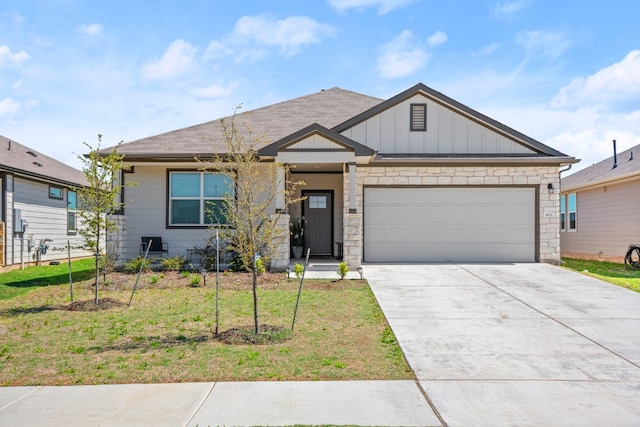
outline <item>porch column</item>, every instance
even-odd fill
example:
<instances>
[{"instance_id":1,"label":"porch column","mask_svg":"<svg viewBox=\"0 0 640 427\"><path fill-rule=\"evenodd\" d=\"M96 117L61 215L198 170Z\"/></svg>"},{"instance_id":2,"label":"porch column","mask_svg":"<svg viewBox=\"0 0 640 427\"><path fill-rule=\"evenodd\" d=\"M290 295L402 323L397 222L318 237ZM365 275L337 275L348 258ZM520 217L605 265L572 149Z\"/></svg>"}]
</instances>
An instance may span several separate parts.
<instances>
[{"instance_id":1,"label":"porch column","mask_svg":"<svg viewBox=\"0 0 640 427\"><path fill-rule=\"evenodd\" d=\"M284 212L285 208L286 208L285 203L286 178L284 169L281 167L277 167L276 173L277 175L277 181L276 179L277 184L275 200L275 212Z\"/></svg>"},{"instance_id":2,"label":"porch column","mask_svg":"<svg viewBox=\"0 0 640 427\"><path fill-rule=\"evenodd\" d=\"M363 219L362 214L350 213L344 214L344 238L343 261L352 269L361 266L362 252L362 223Z\"/></svg>"},{"instance_id":3,"label":"porch column","mask_svg":"<svg viewBox=\"0 0 640 427\"><path fill-rule=\"evenodd\" d=\"M290 215L283 213L271 215L271 221L276 221L273 246L273 252L271 255L271 262L270 271L285 271L289 264L290 260L290 236L289 231Z\"/></svg>"},{"instance_id":4,"label":"porch column","mask_svg":"<svg viewBox=\"0 0 640 427\"><path fill-rule=\"evenodd\" d=\"M356 192L357 187L356 180L356 163L351 161L348 165L349 171L349 208L348 212L351 214L357 213Z\"/></svg>"}]
</instances>

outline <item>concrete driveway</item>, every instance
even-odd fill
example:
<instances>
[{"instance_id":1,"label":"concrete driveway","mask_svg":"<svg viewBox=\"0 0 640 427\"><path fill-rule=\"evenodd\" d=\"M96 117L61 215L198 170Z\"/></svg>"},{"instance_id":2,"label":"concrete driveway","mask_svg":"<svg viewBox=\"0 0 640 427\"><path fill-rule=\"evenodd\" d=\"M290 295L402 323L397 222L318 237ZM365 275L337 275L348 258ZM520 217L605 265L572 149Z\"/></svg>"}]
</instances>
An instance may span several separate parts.
<instances>
[{"instance_id":1,"label":"concrete driveway","mask_svg":"<svg viewBox=\"0 0 640 427\"><path fill-rule=\"evenodd\" d=\"M443 423L453 426L640 426L640 294L547 264L477 264L463 265L441 264L437 265L364 265L365 275L428 399Z\"/></svg>"}]
</instances>

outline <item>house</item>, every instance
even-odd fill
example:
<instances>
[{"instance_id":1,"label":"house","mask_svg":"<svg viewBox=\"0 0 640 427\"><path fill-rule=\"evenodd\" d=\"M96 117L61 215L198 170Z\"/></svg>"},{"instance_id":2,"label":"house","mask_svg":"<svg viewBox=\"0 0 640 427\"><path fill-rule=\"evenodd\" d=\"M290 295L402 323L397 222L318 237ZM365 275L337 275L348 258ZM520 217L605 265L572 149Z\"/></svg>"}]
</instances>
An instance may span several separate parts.
<instances>
[{"instance_id":1,"label":"house","mask_svg":"<svg viewBox=\"0 0 640 427\"><path fill-rule=\"evenodd\" d=\"M69 244L73 247L79 247L83 242L78 233L78 225L76 197L76 189L87 182L83 172L0 135L0 254L0 267L8 269L40 262L67 259L68 251L63 249ZM88 252L76 248L71 251L71 257L91 256Z\"/></svg>"},{"instance_id":2,"label":"house","mask_svg":"<svg viewBox=\"0 0 640 427\"><path fill-rule=\"evenodd\" d=\"M640 154L640 144L627 150L608 158L593 165L562 178L560 199L561 213L560 229L562 256L570 258L596 259L623 263L629 244L640 244L640 160L633 157Z\"/></svg>"},{"instance_id":3,"label":"house","mask_svg":"<svg viewBox=\"0 0 640 427\"><path fill-rule=\"evenodd\" d=\"M291 166L292 179L307 183L300 190L305 202L288 209L291 219L306 217L306 245L314 256L341 257L353 268L364 262L547 262L557 264L560 260L559 217L559 173L559 168L577 161L420 83L386 100L337 88L333 88L236 115L239 132L245 137L261 136L259 154L264 162L276 160ZM124 239L122 259L138 256L141 236L158 235L168 242L171 255L185 255L190 247L201 245L208 232L202 211L203 200L216 202L214 185L221 185L215 174L202 172L194 157L210 158L213 153L224 154L225 144L220 119L119 145L118 151L132 167L121 179L135 181L140 185L125 191L124 200L128 202L121 218ZM290 254L287 244L273 258L277 266L288 265ZM183 208L190 212L186 216L177 212ZM274 212L284 207L274 205Z\"/></svg>"}]
</instances>

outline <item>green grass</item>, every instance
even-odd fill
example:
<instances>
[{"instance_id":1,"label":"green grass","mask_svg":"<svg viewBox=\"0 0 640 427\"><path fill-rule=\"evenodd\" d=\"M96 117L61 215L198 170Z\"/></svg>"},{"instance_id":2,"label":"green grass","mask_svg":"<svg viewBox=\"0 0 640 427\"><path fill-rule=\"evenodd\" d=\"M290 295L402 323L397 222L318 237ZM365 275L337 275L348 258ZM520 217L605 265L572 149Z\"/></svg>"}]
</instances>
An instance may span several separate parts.
<instances>
[{"instance_id":1,"label":"green grass","mask_svg":"<svg viewBox=\"0 0 640 427\"><path fill-rule=\"evenodd\" d=\"M131 307L124 305L98 311L72 311L67 309L70 302L68 285L27 286L31 291L0 302L0 385L47 385L221 381L413 379L412 375L366 281L305 281L294 332L287 341L268 345L228 345L213 338L216 294L212 276L207 281L207 286L192 287L189 278L172 271L161 275L150 273L142 276ZM280 282L274 285L266 281L260 282L259 303L262 324L290 327L299 284L298 280L287 280L278 275ZM253 324L252 295L246 283L232 282L238 275L234 274L221 276L220 305L220 332L236 327ZM101 298L128 302L136 275L128 275L118 284L116 278L108 276L109 285L101 287ZM76 300L93 299L92 279L74 284Z\"/></svg>"},{"instance_id":2,"label":"green grass","mask_svg":"<svg viewBox=\"0 0 640 427\"><path fill-rule=\"evenodd\" d=\"M633 270L626 268L624 264L600 261L563 258L563 266L567 268L602 280L615 285L630 289L640 293L640 270Z\"/></svg>"},{"instance_id":3,"label":"green grass","mask_svg":"<svg viewBox=\"0 0 640 427\"><path fill-rule=\"evenodd\" d=\"M61 262L59 265L48 265L27 267L23 270L19 269L0 274L0 300L9 299L41 287L65 284L69 284L68 263ZM78 281L85 280L92 276L95 263L94 259L85 259L72 262L72 281Z\"/></svg>"}]
</instances>

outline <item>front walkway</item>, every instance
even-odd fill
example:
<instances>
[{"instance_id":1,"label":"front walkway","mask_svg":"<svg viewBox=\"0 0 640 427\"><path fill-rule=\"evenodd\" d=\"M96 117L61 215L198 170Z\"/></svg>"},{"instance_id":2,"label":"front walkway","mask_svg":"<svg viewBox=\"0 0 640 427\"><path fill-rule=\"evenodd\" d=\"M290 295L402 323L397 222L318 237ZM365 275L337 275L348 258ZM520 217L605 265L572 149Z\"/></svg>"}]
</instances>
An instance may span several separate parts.
<instances>
[{"instance_id":1,"label":"front walkway","mask_svg":"<svg viewBox=\"0 0 640 427\"><path fill-rule=\"evenodd\" d=\"M640 422L640 294L576 273L546 264L463 265L444 264L440 265L364 265L364 271L369 283L428 399L447 426L638 426Z\"/></svg>"},{"instance_id":2,"label":"front walkway","mask_svg":"<svg viewBox=\"0 0 640 427\"><path fill-rule=\"evenodd\" d=\"M332 279L336 280L341 278L337 272L341 261L332 257L321 257L319 258L313 257L309 259L309 264L306 272L305 273L305 278L314 279ZM296 262L304 266L305 262L305 259L291 259L289 265L289 277L295 277L294 269ZM363 277L357 269L352 269L346 275L345 279L359 279Z\"/></svg>"}]
</instances>

